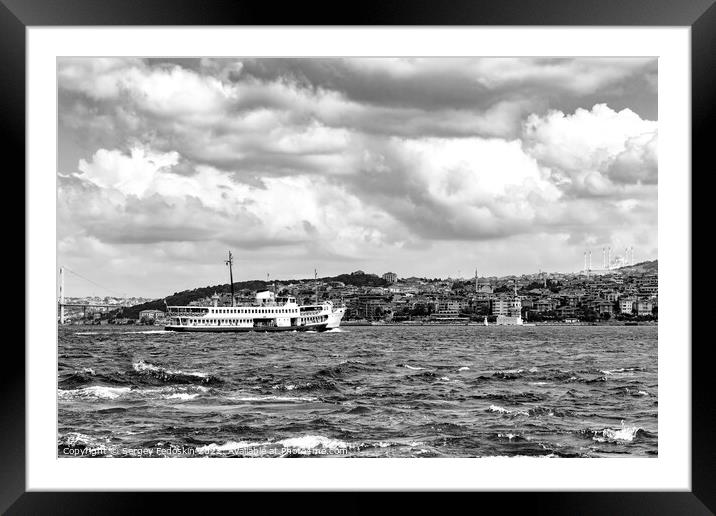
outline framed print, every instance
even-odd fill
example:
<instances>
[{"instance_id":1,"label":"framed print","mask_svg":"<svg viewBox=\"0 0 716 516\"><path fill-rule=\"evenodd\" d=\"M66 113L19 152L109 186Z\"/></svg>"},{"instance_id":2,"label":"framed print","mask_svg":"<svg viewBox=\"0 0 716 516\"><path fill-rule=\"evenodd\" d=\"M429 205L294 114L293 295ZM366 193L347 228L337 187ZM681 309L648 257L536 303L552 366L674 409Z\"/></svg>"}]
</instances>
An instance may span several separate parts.
<instances>
[{"instance_id":1,"label":"framed print","mask_svg":"<svg viewBox=\"0 0 716 516\"><path fill-rule=\"evenodd\" d=\"M291 7L278 13L254 3L154 3L131 11L124 3L3 1L5 143L26 174L26 340L10 363L24 364L24 378L6 378L6 398L15 416L3 428L5 443L2 508L18 514L73 506L75 511L125 512L132 491L469 491L492 497L518 490L526 505L549 504L550 512L708 513L713 510L714 454L709 422L708 350L692 334L692 170L705 166L706 128L713 117L715 7L710 3L625 2L606 10L597 2L509 2L498 7L469 1L438 9L425 4L367 6L350 18Z\"/></svg>"}]
</instances>

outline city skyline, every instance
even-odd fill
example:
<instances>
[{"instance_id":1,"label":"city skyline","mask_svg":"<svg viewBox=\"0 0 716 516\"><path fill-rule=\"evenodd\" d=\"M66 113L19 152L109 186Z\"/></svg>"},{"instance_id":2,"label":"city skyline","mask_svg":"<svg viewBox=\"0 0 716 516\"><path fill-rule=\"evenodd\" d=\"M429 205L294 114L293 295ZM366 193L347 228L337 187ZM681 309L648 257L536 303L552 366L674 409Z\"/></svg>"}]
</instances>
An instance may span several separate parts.
<instances>
[{"instance_id":1,"label":"city skyline","mask_svg":"<svg viewBox=\"0 0 716 516\"><path fill-rule=\"evenodd\" d=\"M305 279L316 266L323 277L360 269L380 275L391 270L403 277L471 276L476 265L484 276L580 271L584 249L635 247L636 262L657 259L657 61L651 58L469 59L125 59L59 59L58 261L115 291L152 298L199 286L225 283L224 252L231 247L235 255L235 282L266 277ZM68 285L68 295L91 295L91 285Z\"/></svg>"},{"instance_id":2,"label":"city skyline","mask_svg":"<svg viewBox=\"0 0 716 516\"><path fill-rule=\"evenodd\" d=\"M307 275L295 274L289 277L278 277L272 276L268 272L264 277L242 278L234 278L234 284L257 281L274 282L278 284L291 284L297 282L311 282L315 279L322 283L325 279L341 275L350 275L356 273L362 273L383 278L388 274L395 274L397 283L413 278L439 282L452 281L459 281L470 282L476 279L480 281L498 281L513 277L517 278L532 277L540 279L551 279L572 276L590 277L586 271L605 272L604 264L595 264L585 269L577 271L553 271L549 270L525 271L519 273L500 275L483 274L476 268L471 275L460 274L465 271L458 271L458 275L429 276L422 274L404 275L391 271L365 271L361 269L340 272L333 275L321 275L315 268L316 278ZM66 268L62 267L65 272L71 272L69 284L86 286L89 290L84 295L75 295L65 294L65 299L98 298L122 299L127 298L139 299L143 302L163 298L171 294L167 292L159 296L138 296L125 292L111 291L107 294L108 289L104 285L96 284L92 287L87 287L86 283L94 283L91 279L80 276ZM616 270L622 267L638 266L659 260L646 260L627 263L613 262L611 269ZM180 291L206 287L206 285L194 285ZM215 285L229 285L228 276L226 281L219 280ZM68 284L67 275L65 275L64 284ZM74 275L75 281L71 279Z\"/></svg>"}]
</instances>

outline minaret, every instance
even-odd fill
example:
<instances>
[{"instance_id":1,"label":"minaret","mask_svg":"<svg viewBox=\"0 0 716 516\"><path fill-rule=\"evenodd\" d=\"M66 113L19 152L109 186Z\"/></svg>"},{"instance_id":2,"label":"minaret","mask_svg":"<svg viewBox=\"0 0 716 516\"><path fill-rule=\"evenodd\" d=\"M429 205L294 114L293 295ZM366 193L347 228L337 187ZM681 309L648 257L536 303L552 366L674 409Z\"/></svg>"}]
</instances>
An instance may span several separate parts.
<instances>
[{"instance_id":1,"label":"minaret","mask_svg":"<svg viewBox=\"0 0 716 516\"><path fill-rule=\"evenodd\" d=\"M587 269L587 252L585 249L584 254L584 267L583 269L586 273Z\"/></svg>"},{"instance_id":2,"label":"minaret","mask_svg":"<svg viewBox=\"0 0 716 516\"><path fill-rule=\"evenodd\" d=\"M59 273L59 288L60 310L60 325L64 325L65 321L64 320L64 308L65 310L64 303L64 268L60 266Z\"/></svg>"},{"instance_id":3,"label":"minaret","mask_svg":"<svg viewBox=\"0 0 716 516\"><path fill-rule=\"evenodd\" d=\"M315 292L316 304L318 304L319 303L318 292L317 273L317 269L314 269L314 280Z\"/></svg>"},{"instance_id":4,"label":"minaret","mask_svg":"<svg viewBox=\"0 0 716 516\"><path fill-rule=\"evenodd\" d=\"M475 292L477 293L479 289L478 286L478 270L476 267L475 272Z\"/></svg>"}]
</instances>

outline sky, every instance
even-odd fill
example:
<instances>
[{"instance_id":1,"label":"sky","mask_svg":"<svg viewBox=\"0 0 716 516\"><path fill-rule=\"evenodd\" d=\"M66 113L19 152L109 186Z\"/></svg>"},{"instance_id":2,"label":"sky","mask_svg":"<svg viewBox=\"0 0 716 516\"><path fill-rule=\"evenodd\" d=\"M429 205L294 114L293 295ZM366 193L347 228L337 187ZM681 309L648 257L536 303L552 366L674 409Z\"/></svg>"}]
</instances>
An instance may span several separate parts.
<instances>
[{"instance_id":1,"label":"sky","mask_svg":"<svg viewBox=\"0 0 716 516\"><path fill-rule=\"evenodd\" d=\"M312 58L215 59L62 58L58 60L57 262L93 282L66 274L66 296L115 295L162 297L178 291L228 282L227 251L234 252L234 281L270 278L285 279L332 275L360 270L380 274L391 271L402 277L464 277L535 273L580 271L585 250L592 249L593 266L601 265L601 248L609 246L616 257L633 245L635 261L657 259L657 60L653 58Z\"/></svg>"}]
</instances>

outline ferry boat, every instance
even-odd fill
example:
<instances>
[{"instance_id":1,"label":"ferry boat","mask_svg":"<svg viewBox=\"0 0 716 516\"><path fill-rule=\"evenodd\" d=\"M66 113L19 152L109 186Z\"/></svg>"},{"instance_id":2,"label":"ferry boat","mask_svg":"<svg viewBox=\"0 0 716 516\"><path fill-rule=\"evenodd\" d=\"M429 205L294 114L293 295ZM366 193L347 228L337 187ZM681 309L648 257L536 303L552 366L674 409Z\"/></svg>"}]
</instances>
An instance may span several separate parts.
<instances>
[{"instance_id":1,"label":"ferry boat","mask_svg":"<svg viewBox=\"0 0 716 516\"><path fill-rule=\"evenodd\" d=\"M212 306L208 307L192 306L167 306L168 323L164 328L171 331L202 332L293 331L323 331L339 327L342 318L345 312L345 307L336 307L329 301L313 305L298 305L293 296L277 297L272 291L257 292L255 303L247 306Z\"/></svg>"},{"instance_id":2,"label":"ferry boat","mask_svg":"<svg viewBox=\"0 0 716 516\"><path fill-rule=\"evenodd\" d=\"M335 306L329 301L308 305L299 305L293 296L278 296L269 290L257 293L253 304L242 306L218 306L219 296L215 294L212 298L213 306L167 306L167 319L166 330L181 332L238 332L261 331L265 332L278 331L324 331L338 327L345 313L345 306ZM231 291L232 304L234 303L233 276L231 271L232 257L230 252L227 263L230 269ZM318 299L318 290L316 286L316 299Z\"/></svg>"}]
</instances>

